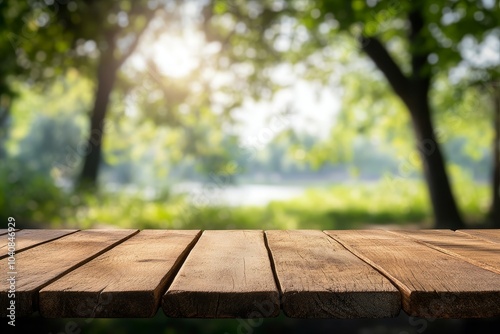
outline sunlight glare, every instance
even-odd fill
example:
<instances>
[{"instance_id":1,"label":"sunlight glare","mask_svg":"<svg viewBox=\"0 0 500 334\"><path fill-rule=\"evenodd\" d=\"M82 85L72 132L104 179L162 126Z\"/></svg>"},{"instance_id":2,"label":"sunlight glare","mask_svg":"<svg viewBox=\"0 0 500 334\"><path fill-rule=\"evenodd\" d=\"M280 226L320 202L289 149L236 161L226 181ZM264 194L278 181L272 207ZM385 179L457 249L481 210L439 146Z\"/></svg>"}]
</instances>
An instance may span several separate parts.
<instances>
[{"instance_id":1,"label":"sunlight glare","mask_svg":"<svg viewBox=\"0 0 500 334\"><path fill-rule=\"evenodd\" d=\"M198 35L193 32L186 32L182 37L178 36L170 36L166 33L160 37L158 41L152 46L152 57L159 69L164 75L176 78L184 77L188 75L200 65L200 50L202 47L203 40Z\"/></svg>"}]
</instances>

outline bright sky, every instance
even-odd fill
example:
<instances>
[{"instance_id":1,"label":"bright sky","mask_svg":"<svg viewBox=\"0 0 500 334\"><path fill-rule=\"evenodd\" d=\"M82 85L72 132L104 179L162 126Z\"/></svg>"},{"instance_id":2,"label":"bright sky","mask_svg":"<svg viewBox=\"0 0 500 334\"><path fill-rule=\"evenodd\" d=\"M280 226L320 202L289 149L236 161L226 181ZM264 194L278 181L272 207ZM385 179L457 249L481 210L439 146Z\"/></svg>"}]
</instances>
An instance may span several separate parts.
<instances>
[{"instance_id":1,"label":"bright sky","mask_svg":"<svg viewBox=\"0 0 500 334\"><path fill-rule=\"evenodd\" d=\"M295 113L290 119L290 124L297 130L304 131L321 136L327 136L334 117L340 106L338 92L333 88L322 88L309 82L293 76L292 71L277 71L276 77L280 82L285 81L293 84L288 88L281 90L269 99L256 102L249 97L241 108L234 110L233 114L240 123L238 128L233 130L240 134L243 140L253 137L261 137L262 132L268 132L270 119L274 115L281 113L288 108ZM205 56L218 51L216 46L204 43L203 35L195 31L193 27L188 27L182 31L182 36L175 36L164 34L153 43L147 39L140 48L139 53L131 57L130 62L135 68L144 69L147 56L152 57L163 74L174 78L181 78L187 75L199 65L200 55ZM224 81L224 78L216 76L212 80Z\"/></svg>"},{"instance_id":2,"label":"bright sky","mask_svg":"<svg viewBox=\"0 0 500 334\"><path fill-rule=\"evenodd\" d=\"M243 138L249 137L254 138L256 137L260 139L266 136L264 133L277 128L270 121L273 115L277 115L290 108L292 113L289 119L289 123L294 129L307 132L314 135L323 136L327 135L332 125L335 113L338 112L340 105L340 97L335 95L334 89L330 89L324 88L320 89L316 88L313 84L304 80L298 80L292 87L284 89L276 93L272 100L259 102L249 101L240 109L235 114L237 119L241 120L241 125L240 130Z\"/></svg>"},{"instance_id":3,"label":"bright sky","mask_svg":"<svg viewBox=\"0 0 500 334\"><path fill-rule=\"evenodd\" d=\"M285 81L293 84L289 87L278 92L270 99L266 101L254 102L249 97L242 107L234 111L233 115L241 122L236 132L240 134L243 140L262 137L263 132L269 133L271 116L281 113L288 108L294 113L290 124L296 129L320 136L326 136L340 107L340 95L341 87L320 87L293 75L293 71L287 68L277 71L276 78L280 81ZM132 57L131 62L135 68L144 67L144 58L148 56L153 58L163 74L175 78L180 78L186 76L199 65L201 59L218 51L216 46L205 43L203 35L195 30L194 24L188 22L196 8L187 8L186 19L178 35L164 33L156 40L146 40L140 48L140 52ZM452 74L451 80L458 79L466 73L469 64L500 64L500 43L498 38L491 36L479 47L473 40L465 38L461 46L464 58L468 59L468 64L464 61ZM158 21L152 23L153 28L162 26L164 22ZM211 80L225 80L216 73Z\"/></svg>"}]
</instances>

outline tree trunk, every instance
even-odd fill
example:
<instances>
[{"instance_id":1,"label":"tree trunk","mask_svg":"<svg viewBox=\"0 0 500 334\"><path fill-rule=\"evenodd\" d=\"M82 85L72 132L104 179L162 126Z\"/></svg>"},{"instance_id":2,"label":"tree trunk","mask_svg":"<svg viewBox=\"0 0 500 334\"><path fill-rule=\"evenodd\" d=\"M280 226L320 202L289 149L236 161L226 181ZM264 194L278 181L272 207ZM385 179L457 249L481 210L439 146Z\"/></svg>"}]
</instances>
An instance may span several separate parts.
<instances>
[{"instance_id":1,"label":"tree trunk","mask_svg":"<svg viewBox=\"0 0 500 334\"><path fill-rule=\"evenodd\" d=\"M452 192L441 149L434 132L434 127L432 121L428 95L428 89L426 83L414 84L415 86L406 102L407 106L410 111L414 130L416 135L417 143L417 147L420 153L423 165L423 171L431 201L435 219L435 228L448 229L456 229L463 228L464 224L459 213L454 196Z\"/></svg>"},{"instance_id":2,"label":"tree trunk","mask_svg":"<svg viewBox=\"0 0 500 334\"><path fill-rule=\"evenodd\" d=\"M78 188L96 188L97 184L97 179L99 167L101 161L102 143L105 128L104 123L111 93L115 84L118 67L117 63L113 56L114 51L113 44L110 43L107 50L104 51L101 57L97 73L97 87L94 104L91 114L89 136L87 142L83 168L78 181Z\"/></svg>"},{"instance_id":3,"label":"tree trunk","mask_svg":"<svg viewBox=\"0 0 500 334\"><path fill-rule=\"evenodd\" d=\"M425 49L428 35L424 33L426 25L419 4L414 4L408 15L409 28L408 33L408 39L410 47L412 73L409 76L405 75L382 43L375 37L362 36L360 41L362 48L386 77L390 85L409 110L417 140L417 145L419 149L423 164L423 170L435 218L435 227L456 229L465 227L462 220L452 193L439 143L437 142L431 117L431 111L428 94L430 87L432 73L429 68L428 59L429 51Z\"/></svg>"},{"instance_id":4,"label":"tree trunk","mask_svg":"<svg viewBox=\"0 0 500 334\"><path fill-rule=\"evenodd\" d=\"M490 219L494 228L500 228L500 88L498 82L494 86L493 94L494 102L494 129L495 133L493 147L493 160L492 195L492 202L490 210Z\"/></svg>"},{"instance_id":5,"label":"tree trunk","mask_svg":"<svg viewBox=\"0 0 500 334\"><path fill-rule=\"evenodd\" d=\"M452 193L439 143L437 142L432 121L428 94L431 80L429 74L422 73L427 61L426 55L412 55L412 64L413 74L409 77L405 76L401 70L382 43L376 37L367 37L361 36L361 42L362 48L386 77L394 91L407 107L410 112L417 141L423 164L423 170L435 218L435 227L456 229L465 227L462 220ZM412 25L416 30L420 24L414 22Z\"/></svg>"},{"instance_id":6,"label":"tree trunk","mask_svg":"<svg viewBox=\"0 0 500 334\"><path fill-rule=\"evenodd\" d=\"M106 127L104 123L111 93L115 83L118 70L134 51L138 45L139 41L155 14L159 7L154 10L148 10L144 17L147 21L144 25L137 33L129 48L117 60L114 55L117 49L116 40L119 30L111 30L106 33L107 48L103 51L98 68L97 75L97 90L95 96L94 106L91 114L90 129L85 155L85 161L77 185L80 189L84 188L95 189L97 186L97 178L102 153L102 141ZM142 9L139 6L130 10L137 13ZM136 5L140 2L132 2Z\"/></svg>"},{"instance_id":7,"label":"tree trunk","mask_svg":"<svg viewBox=\"0 0 500 334\"><path fill-rule=\"evenodd\" d=\"M5 147L6 141L8 137L8 126L7 124L10 113L10 106L5 106L4 108L1 104L0 107L0 160L5 160L7 156L6 150Z\"/></svg>"}]
</instances>

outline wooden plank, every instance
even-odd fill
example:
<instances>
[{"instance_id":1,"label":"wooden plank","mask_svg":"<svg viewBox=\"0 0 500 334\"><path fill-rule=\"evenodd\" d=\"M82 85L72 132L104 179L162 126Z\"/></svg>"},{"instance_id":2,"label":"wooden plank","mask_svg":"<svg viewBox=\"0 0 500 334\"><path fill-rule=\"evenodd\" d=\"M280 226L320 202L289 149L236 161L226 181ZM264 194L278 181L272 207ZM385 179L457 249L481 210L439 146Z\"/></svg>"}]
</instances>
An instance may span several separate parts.
<instances>
[{"instance_id":1,"label":"wooden plank","mask_svg":"<svg viewBox=\"0 0 500 334\"><path fill-rule=\"evenodd\" d=\"M3 235L4 235L8 233L8 229L0 229L0 236ZM19 229L15 229L15 231L19 231Z\"/></svg>"},{"instance_id":2,"label":"wooden plank","mask_svg":"<svg viewBox=\"0 0 500 334\"><path fill-rule=\"evenodd\" d=\"M200 231L192 231L144 230L100 256L73 271L41 290L39 296L40 314L45 317L151 317L156 314L160 304L160 300L171 280L199 236Z\"/></svg>"},{"instance_id":3,"label":"wooden plank","mask_svg":"<svg viewBox=\"0 0 500 334\"><path fill-rule=\"evenodd\" d=\"M81 265L108 250L120 242L136 233L138 230L107 230L98 229L81 231L25 251L15 256L15 282L16 294L15 298L16 316L26 316L37 310L38 302L38 291L42 288ZM6 279L0 281L0 305L7 305L9 285ZM10 271L8 264L8 258L0 260L0 272L6 273ZM6 316L6 308L0 308L0 316Z\"/></svg>"},{"instance_id":4,"label":"wooden plank","mask_svg":"<svg viewBox=\"0 0 500 334\"><path fill-rule=\"evenodd\" d=\"M394 317L399 314L401 307L401 299L399 291L385 277L347 250L341 245L320 231L307 230L294 230L292 231L265 231L267 242L272 255L272 259L282 293L282 307L285 314L290 317L305 318L360 318Z\"/></svg>"},{"instance_id":5,"label":"wooden plank","mask_svg":"<svg viewBox=\"0 0 500 334\"><path fill-rule=\"evenodd\" d=\"M262 231L226 230L228 231L205 231L191 252L164 296L162 306L166 315L171 317L224 318L239 317L243 318L266 317L278 316L279 310L279 294L274 278Z\"/></svg>"},{"instance_id":6,"label":"wooden plank","mask_svg":"<svg viewBox=\"0 0 500 334\"><path fill-rule=\"evenodd\" d=\"M325 231L333 238L343 244L346 248L381 272L393 282L400 290L402 294L404 310L411 316L439 318L460 318L493 317L500 316L500 275L476 266L413 241L386 231L376 230L367 230L363 231Z\"/></svg>"},{"instance_id":7,"label":"wooden plank","mask_svg":"<svg viewBox=\"0 0 500 334\"><path fill-rule=\"evenodd\" d=\"M468 229L466 230L459 230L455 232L457 233L466 234L474 237L486 240L492 242L496 243L500 243L500 229Z\"/></svg>"},{"instance_id":8,"label":"wooden plank","mask_svg":"<svg viewBox=\"0 0 500 334\"><path fill-rule=\"evenodd\" d=\"M463 233L459 233L449 230L427 230L409 231L399 230L390 232L410 238L414 239L430 247L442 252L459 258L467 262L494 272L500 275L500 244L489 242L482 239L476 238Z\"/></svg>"},{"instance_id":9,"label":"wooden plank","mask_svg":"<svg viewBox=\"0 0 500 334\"><path fill-rule=\"evenodd\" d=\"M15 250L16 254L41 244L45 243L49 241L54 240L77 231L76 229L25 229L15 233L16 250ZM0 239L0 259L4 258L8 256L8 238Z\"/></svg>"}]
</instances>

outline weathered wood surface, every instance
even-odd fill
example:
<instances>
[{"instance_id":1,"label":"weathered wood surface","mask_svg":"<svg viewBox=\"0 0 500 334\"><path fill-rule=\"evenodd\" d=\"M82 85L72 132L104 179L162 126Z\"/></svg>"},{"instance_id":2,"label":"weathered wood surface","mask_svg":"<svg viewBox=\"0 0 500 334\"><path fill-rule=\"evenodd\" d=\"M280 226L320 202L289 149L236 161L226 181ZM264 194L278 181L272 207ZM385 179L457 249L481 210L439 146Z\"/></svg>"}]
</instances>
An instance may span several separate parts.
<instances>
[{"instance_id":1,"label":"weathered wood surface","mask_svg":"<svg viewBox=\"0 0 500 334\"><path fill-rule=\"evenodd\" d=\"M405 311L412 316L442 318L500 317L500 275L476 266L450 255L443 253L417 242L387 231L373 230L363 231L325 231L332 237L344 245L345 247L388 277L399 289L402 295L403 305Z\"/></svg>"},{"instance_id":2,"label":"weathered wood surface","mask_svg":"<svg viewBox=\"0 0 500 334\"><path fill-rule=\"evenodd\" d=\"M199 235L200 231L188 230L167 231L161 230L144 230L105 253L78 268L46 287L40 291L40 312L43 317L151 317L155 315L160 305L160 300L172 278Z\"/></svg>"},{"instance_id":3,"label":"weathered wood surface","mask_svg":"<svg viewBox=\"0 0 500 334\"><path fill-rule=\"evenodd\" d=\"M36 246L59 238L72 233L76 232L78 230L62 229L25 229L15 233L15 250L16 254ZM4 258L8 256L8 245L9 241L6 237L1 239L0 240L0 259Z\"/></svg>"},{"instance_id":4,"label":"weathered wood surface","mask_svg":"<svg viewBox=\"0 0 500 334\"><path fill-rule=\"evenodd\" d=\"M295 230L291 231L265 231L272 258L282 293L282 307L285 314L290 317L307 318L360 318L393 317L399 315L401 303L400 293L387 279L369 265L359 259L337 242L333 240L321 231L307 230Z\"/></svg>"},{"instance_id":5,"label":"weathered wood surface","mask_svg":"<svg viewBox=\"0 0 500 334\"><path fill-rule=\"evenodd\" d=\"M457 233L461 233L476 237L482 239L486 240L491 242L500 243L500 229L470 229L466 230L458 230Z\"/></svg>"},{"instance_id":6,"label":"weathered wood surface","mask_svg":"<svg viewBox=\"0 0 500 334\"><path fill-rule=\"evenodd\" d=\"M0 270L16 279L16 317L28 316L38 309L43 317L152 317L161 305L167 316L192 318L275 317L282 308L286 316L305 318L330 318L387 317L397 315L402 304L405 311L412 316L446 318L499 317L500 310L500 230L460 230L383 231L379 230L357 231L210 231L201 232L176 230L77 230L21 230L16 233L18 252L15 256L15 273L9 275L9 258L0 259ZM0 284L0 305L8 305L9 282L5 279ZM0 246L8 241L5 235L0 240ZM6 307L0 311L0 315L6 316Z\"/></svg>"},{"instance_id":7,"label":"weathered wood surface","mask_svg":"<svg viewBox=\"0 0 500 334\"><path fill-rule=\"evenodd\" d=\"M8 229L0 229L0 236L5 235L8 233ZM19 229L15 229L16 232L21 230Z\"/></svg>"},{"instance_id":8,"label":"weathered wood surface","mask_svg":"<svg viewBox=\"0 0 500 334\"><path fill-rule=\"evenodd\" d=\"M0 236L4 235L8 233L8 229L0 229Z\"/></svg>"},{"instance_id":9,"label":"weathered wood surface","mask_svg":"<svg viewBox=\"0 0 500 334\"><path fill-rule=\"evenodd\" d=\"M393 231L393 233L414 239L426 245L439 251L459 258L475 265L500 274L500 244L493 243L464 234L455 232L450 230L421 230L417 231Z\"/></svg>"},{"instance_id":10,"label":"weathered wood surface","mask_svg":"<svg viewBox=\"0 0 500 334\"><path fill-rule=\"evenodd\" d=\"M228 231L204 231L202 235L182 266L163 299L163 310L167 316L176 317L207 318L218 318L239 317L248 318L277 316L279 312L279 295L268 254L264 241L264 235L262 231L227 230Z\"/></svg>"},{"instance_id":11,"label":"weathered wood surface","mask_svg":"<svg viewBox=\"0 0 500 334\"><path fill-rule=\"evenodd\" d=\"M67 236L22 252L16 255L15 260L16 316L26 316L37 310L38 304L38 291L42 288L74 269L106 251L137 232L137 230L86 230L77 232ZM9 286L6 279L2 279L0 283L0 306L9 303L8 294ZM4 273L10 272L8 258L3 258L0 262L0 271ZM6 316L6 307L1 307L0 316Z\"/></svg>"}]
</instances>

